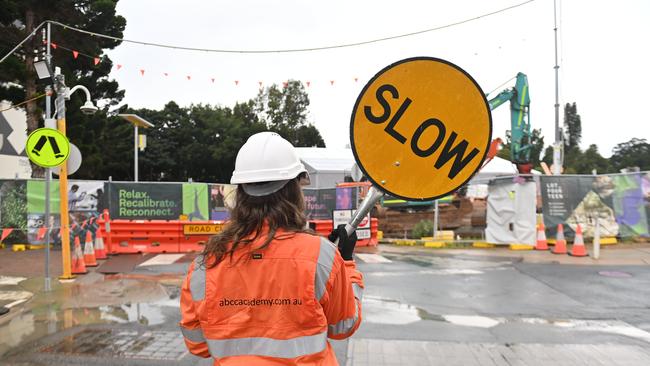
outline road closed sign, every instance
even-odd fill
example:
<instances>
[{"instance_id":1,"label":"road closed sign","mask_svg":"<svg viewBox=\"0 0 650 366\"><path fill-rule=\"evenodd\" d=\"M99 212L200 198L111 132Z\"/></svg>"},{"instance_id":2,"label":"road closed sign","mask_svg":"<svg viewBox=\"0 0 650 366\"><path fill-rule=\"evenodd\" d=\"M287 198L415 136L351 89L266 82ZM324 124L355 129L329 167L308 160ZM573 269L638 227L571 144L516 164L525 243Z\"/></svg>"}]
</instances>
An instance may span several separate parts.
<instances>
[{"instance_id":1,"label":"road closed sign","mask_svg":"<svg viewBox=\"0 0 650 366\"><path fill-rule=\"evenodd\" d=\"M491 140L492 124L490 109L483 92L474 79L461 68L445 60L427 57L418 57L399 61L383 69L369 81L360 94L353 109L350 128L353 152L359 167L375 185L391 195L410 200L430 200L445 196L467 183L482 165Z\"/></svg>"}]
</instances>

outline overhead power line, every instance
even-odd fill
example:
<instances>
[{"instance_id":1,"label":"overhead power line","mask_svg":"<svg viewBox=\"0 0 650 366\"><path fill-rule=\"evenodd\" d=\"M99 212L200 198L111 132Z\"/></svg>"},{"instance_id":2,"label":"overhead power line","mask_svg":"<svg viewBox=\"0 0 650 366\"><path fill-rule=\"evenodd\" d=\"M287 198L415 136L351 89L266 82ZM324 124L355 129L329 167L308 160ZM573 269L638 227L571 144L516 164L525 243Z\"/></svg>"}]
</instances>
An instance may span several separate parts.
<instances>
[{"instance_id":1,"label":"overhead power line","mask_svg":"<svg viewBox=\"0 0 650 366\"><path fill-rule=\"evenodd\" d=\"M302 48L288 49L262 50L224 49L199 48L140 41L115 37L85 30L54 21L49 21L53 24L72 30L90 35L124 42L157 47L182 50L221 53L261 54L276 53L289 53L319 51L353 47L375 43L413 36L436 31L464 24L514 9L536 1L534 0L528 0L523 2L491 12L470 18L436 27L408 33L369 40L328 46Z\"/></svg>"},{"instance_id":2,"label":"overhead power line","mask_svg":"<svg viewBox=\"0 0 650 366\"><path fill-rule=\"evenodd\" d=\"M217 49L189 47L126 39L89 31L55 21L51 20L44 21L39 25L21 42L0 60L0 63L13 53L29 39L35 35L39 28L41 28L44 24L49 23L68 29L93 36L124 42L143 45L172 49L218 53L262 54L275 53L289 53L318 51L354 47L376 43L419 35L444 29L460 25L474 21L511 10L529 4L536 0L528 0L523 2L494 11L470 18L436 27L408 33L363 41L328 46L288 49L262 50L228 49Z\"/></svg>"}]
</instances>

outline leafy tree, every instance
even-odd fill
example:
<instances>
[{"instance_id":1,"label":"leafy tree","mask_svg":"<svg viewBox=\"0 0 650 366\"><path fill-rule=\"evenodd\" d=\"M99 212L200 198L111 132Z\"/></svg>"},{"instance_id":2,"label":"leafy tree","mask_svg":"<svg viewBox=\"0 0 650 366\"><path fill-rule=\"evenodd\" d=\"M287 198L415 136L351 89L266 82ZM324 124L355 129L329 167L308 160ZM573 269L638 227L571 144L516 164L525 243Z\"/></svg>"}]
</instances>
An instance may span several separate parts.
<instances>
[{"instance_id":1,"label":"leafy tree","mask_svg":"<svg viewBox=\"0 0 650 366\"><path fill-rule=\"evenodd\" d=\"M574 148L578 147L581 141L582 133L581 122L581 118L577 111L577 106L575 102L571 104L569 103L565 104L564 115L565 146L569 148Z\"/></svg>"},{"instance_id":2,"label":"leafy tree","mask_svg":"<svg viewBox=\"0 0 650 366\"><path fill-rule=\"evenodd\" d=\"M313 146L324 147L326 146L318 130L312 125L307 122L308 108L310 101L302 82L294 80L288 80L281 89L275 84L260 91L254 101L255 111L259 120L267 125L269 129L278 133L297 147L309 147Z\"/></svg>"},{"instance_id":3,"label":"leafy tree","mask_svg":"<svg viewBox=\"0 0 650 366\"><path fill-rule=\"evenodd\" d=\"M610 162L614 169L618 171L625 168L634 167L639 167L642 171L650 170L650 143L647 142L646 139L632 138L629 142L620 143L614 147L613 154L610 159Z\"/></svg>"},{"instance_id":4,"label":"leafy tree","mask_svg":"<svg viewBox=\"0 0 650 366\"><path fill-rule=\"evenodd\" d=\"M591 174L594 169L601 174L605 173L610 172L610 165L608 160L600 155L597 145L591 144L588 149L583 152L581 158L575 162L575 169L578 174Z\"/></svg>"},{"instance_id":5,"label":"leafy tree","mask_svg":"<svg viewBox=\"0 0 650 366\"><path fill-rule=\"evenodd\" d=\"M0 35L0 54L5 55L17 44L34 31L41 22L51 19L76 27L121 38L127 21L115 13L116 0L69 0L65 1L45 0L0 0ZM85 57L73 58L71 52L60 47L52 50L53 64L61 68L68 86L80 84L89 87L93 100L101 100L104 105L104 115L110 106L117 104L123 98L123 91L119 90L116 82L107 78L113 64L106 55L102 55L102 49L111 49L119 45L120 41L86 35L52 25L52 40L62 46L74 49L81 53L100 56L100 63L95 65L93 60ZM7 99L15 104L39 95L42 91L38 85L34 65L35 58L44 56L45 48L40 31L0 65L0 99ZM98 122L97 118L85 116L78 111L78 107L84 103L83 96L75 95L67 104L67 117L70 122L69 139L79 147L86 162L94 154L102 154L91 147L107 125ZM28 133L38 128L42 112L38 100L26 103L27 125ZM42 177L44 170L33 164L33 177ZM93 144L87 144L92 140Z\"/></svg>"}]
</instances>

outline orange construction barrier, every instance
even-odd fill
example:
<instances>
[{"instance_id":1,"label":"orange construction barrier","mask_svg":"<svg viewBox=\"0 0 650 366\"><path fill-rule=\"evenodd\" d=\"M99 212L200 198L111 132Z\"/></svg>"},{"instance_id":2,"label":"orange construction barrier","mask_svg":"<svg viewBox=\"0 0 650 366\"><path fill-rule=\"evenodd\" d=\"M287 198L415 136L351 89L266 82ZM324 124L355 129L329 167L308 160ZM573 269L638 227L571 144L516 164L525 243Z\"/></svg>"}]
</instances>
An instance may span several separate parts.
<instances>
[{"instance_id":1,"label":"orange construction barrier","mask_svg":"<svg viewBox=\"0 0 650 366\"><path fill-rule=\"evenodd\" d=\"M179 253L179 243L181 227L178 220L110 220L110 244L107 246L109 250L109 254L134 253Z\"/></svg>"},{"instance_id":2,"label":"orange construction barrier","mask_svg":"<svg viewBox=\"0 0 650 366\"><path fill-rule=\"evenodd\" d=\"M537 240L535 248L535 250L547 250L549 249L546 236L545 233L545 228L543 223L542 223L538 225L537 236Z\"/></svg>"},{"instance_id":3,"label":"orange construction barrier","mask_svg":"<svg viewBox=\"0 0 650 366\"><path fill-rule=\"evenodd\" d=\"M84 258L80 243L79 237L75 235L74 242L74 249L72 252L72 257L71 274L86 274L87 270L85 265Z\"/></svg>"},{"instance_id":4,"label":"orange construction barrier","mask_svg":"<svg viewBox=\"0 0 650 366\"><path fill-rule=\"evenodd\" d=\"M566 240L565 239L563 229L563 225L559 223L557 231L557 236L556 241L554 247L552 251L553 254L567 254Z\"/></svg>"},{"instance_id":5,"label":"orange construction barrier","mask_svg":"<svg viewBox=\"0 0 650 366\"><path fill-rule=\"evenodd\" d=\"M103 224L102 226L98 221L99 226L96 232L95 245L94 247L95 251L95 258L98 259L107 259L107 254L104 243L103 239L102 228Z\"/></svg>"},{"instance_id":6,"label":"orange construction barrier","mask_svg":"<svg viewBox=\"0 0 650 366\"><path fill-rule=\"evenodd\" d=\"M83 256L84 262L86 267L94 267L98 265L96 260L94 247L93 243L92 234L88 229L86 232L85 246L84 244Z\"/></svg>"},{"instance_id":7,"label":"orange construction barrier","mask_svg":"<svg viewBox=\"0 0 650 366\"><path fill-rule=\"evenodd\" d=\"M584 244L584 240L582 230L580 224L578 224L577 227L573 245L572 250L569 254L569 255L579 257L583 257L588 256L585 245Z\"/></svg>"}]
</instances>

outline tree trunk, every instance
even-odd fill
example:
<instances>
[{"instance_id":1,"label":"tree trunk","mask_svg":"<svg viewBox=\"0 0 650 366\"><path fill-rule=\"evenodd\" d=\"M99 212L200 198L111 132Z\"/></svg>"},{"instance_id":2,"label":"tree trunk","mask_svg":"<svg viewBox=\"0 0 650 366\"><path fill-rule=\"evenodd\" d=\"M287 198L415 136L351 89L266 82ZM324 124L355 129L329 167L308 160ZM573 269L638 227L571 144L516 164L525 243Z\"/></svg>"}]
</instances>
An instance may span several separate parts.
<instances>
[{"instance_id":1,"label":"tree trunk","mask_svg":"<svg viewBox=\"0 0 650 366\"><path fill-rule=\"evenodd\" d=\"M38 37L34 36L25 44L25 65L26 69L25 92L26 99L33 98L36 94L37 91L36 78L34 67L34 52L37 48ZM27 133L28 135L39 127L39 119L36 101L33 101L26 103L26 111ZM26 30L27 34L31 34L34 30L34 10L28 9L25 16L26 22ZM44 168L41 167L30 162L32 169L32 178L44 178Z\"/></svg>"}]
</instances>

